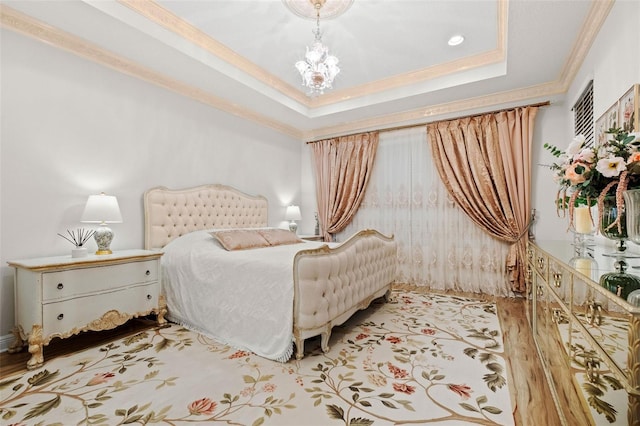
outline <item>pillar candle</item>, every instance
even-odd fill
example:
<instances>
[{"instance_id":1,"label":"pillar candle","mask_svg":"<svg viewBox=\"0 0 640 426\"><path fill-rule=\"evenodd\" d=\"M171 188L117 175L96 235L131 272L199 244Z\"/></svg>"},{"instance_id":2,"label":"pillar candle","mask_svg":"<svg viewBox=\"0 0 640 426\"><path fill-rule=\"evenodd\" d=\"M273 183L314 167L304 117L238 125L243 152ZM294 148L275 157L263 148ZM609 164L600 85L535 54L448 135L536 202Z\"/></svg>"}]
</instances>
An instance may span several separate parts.
<instances>
[{"instance_id":1,"label":"pillar candle","mask_svg":"<svg viewBox=\"0 0 640 426\"><path fill-rule=\"evenodd\" d=\"M575 260L575 266L574 266L577 271L581 273L585 276L590 278L592 270L591 269L591 260L589 259L584 259L580 258Z\"/></svg>"},{"instance_id":2,"label":"pillar candle","mask_svg":"<svg viewBox=\"0 0 640 426\"><path fill-rule=\"evenodd\" d=\"M588 234L593 231L593 227L592 220L590 212L590 207L585 206L581 206L574 209L574 224L575 232L582 234Z\"/></svg>"}]
</instances>

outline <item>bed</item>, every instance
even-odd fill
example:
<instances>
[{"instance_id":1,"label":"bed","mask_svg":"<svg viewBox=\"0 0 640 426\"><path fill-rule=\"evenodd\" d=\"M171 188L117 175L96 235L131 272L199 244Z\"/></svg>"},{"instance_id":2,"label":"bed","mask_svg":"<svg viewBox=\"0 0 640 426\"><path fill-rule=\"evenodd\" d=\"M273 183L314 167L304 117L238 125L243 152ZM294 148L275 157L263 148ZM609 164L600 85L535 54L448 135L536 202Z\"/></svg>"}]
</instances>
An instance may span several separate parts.
<instances>
[{"instance_id":1,"label":"bed","mask_svg":"<svg viewBox=\"0 0 640 426\"><path fill-rule=\"evenodd\" d=\"M343 323L359 310L367 308L374 299L388 296L395 277L397 249L394 239L373 230L361 230L342 243L329 243L301 240L288 231L267 227L268 202L265 197L248 195L230 186L212 184L178 190L158 186L144 192L145 234L145 249L162 251L162 284L168 311L167 318L240 350L246 350L270 359L285 362L292 356L295 347L296 359L303 359L305 339L320 335L322 351L328 352L332 327ZM233 234L232 243L239 233L250 239L264 237L271 245L239 250L225 248L228 236Z\"/></svg>"}]
</instances>

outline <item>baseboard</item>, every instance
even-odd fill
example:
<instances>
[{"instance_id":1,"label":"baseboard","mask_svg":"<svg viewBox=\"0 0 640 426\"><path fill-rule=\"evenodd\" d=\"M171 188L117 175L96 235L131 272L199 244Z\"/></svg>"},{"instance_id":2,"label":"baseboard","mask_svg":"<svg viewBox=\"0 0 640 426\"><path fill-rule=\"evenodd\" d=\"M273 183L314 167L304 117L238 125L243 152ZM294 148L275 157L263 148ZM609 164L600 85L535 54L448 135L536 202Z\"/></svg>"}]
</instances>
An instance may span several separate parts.
<instances>
[{"instance_id":1,"label":"baseboard","mask_svg":"<svg viewBox=\"0 0 640 426\"><path fill-rule=\"evenodd\" d=\"M3 352L7 351L9 347L13 342L14 337L13 334L6 334L8 335L0 336L0 353Z\"/></svg>"}]
</instances>

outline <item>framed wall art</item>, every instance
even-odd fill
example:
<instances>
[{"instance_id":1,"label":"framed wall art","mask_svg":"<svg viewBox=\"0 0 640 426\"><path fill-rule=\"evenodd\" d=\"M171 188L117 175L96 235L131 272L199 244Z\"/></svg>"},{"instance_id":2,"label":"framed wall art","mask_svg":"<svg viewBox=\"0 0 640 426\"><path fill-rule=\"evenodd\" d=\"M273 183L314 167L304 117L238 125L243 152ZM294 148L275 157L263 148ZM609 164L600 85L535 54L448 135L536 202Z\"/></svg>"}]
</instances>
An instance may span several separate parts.
<instances>
[{"instance_id":1,"label":"framed wall art","mask_svg":"<svg viewBox=\"0 0 640 426\"><path fill-rule=\"evenodd\" d=\"M634 84L620 99L618 102L619 108L619 118L620 122L619 126L624 131L631 133L640 131L639 115L640 97L640 84Z\"/></svg>"},{"instance_id":2,"label":"framed wall art","mask_svg":"<svg viewBox=\"0 0 640 426\"><path fill-rule=\"evenodd\" d=\"M613 105L596 121L595 126L595 143L600 144L604 143L607 139L606 131L612 128L618 127L619 101Z\"/></svg>"},{"instance_id":3,"label":"framed wall art","mask_svg":"<svg viewBox=\"0 0 640 426\"><path fill-rule=\"evenodd\" d=\"M606 131L612 128L619 128L629 133L636 132L640 132L640 84L636 83L613 105L599 118L595 121L594 136L595 144L601 144L607 140L607 136Z\"/></svg>"}]
</instances>

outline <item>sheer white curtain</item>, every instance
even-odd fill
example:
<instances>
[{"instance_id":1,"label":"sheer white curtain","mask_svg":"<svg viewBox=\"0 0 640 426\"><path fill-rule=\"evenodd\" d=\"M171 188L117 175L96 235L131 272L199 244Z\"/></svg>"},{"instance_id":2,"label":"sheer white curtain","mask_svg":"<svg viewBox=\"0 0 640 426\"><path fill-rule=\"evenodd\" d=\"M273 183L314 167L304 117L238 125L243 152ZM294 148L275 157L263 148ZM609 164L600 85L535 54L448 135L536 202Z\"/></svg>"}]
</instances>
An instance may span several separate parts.
<instances>
[{"instance_id":1,"label":"sheer white curtain","mask_svg":"<svg viewBox=\"0 0 640 426\"><path fill-rule=\"evenodd\" d=\"M359 230L372 227L387 235L393 234L398 244L398 271L397 282L427 287L438 290L451 290L509 296L510 292L504 268L504 260L508 251L508 245L489 236L476 226L455 204L450 198L433 165L425 128L416 127L400 130L380 133L378 148L372 174L362 203L352 222L340 233L335 236L336 241L343 241Z\"/></svg>"}]
</instances>

